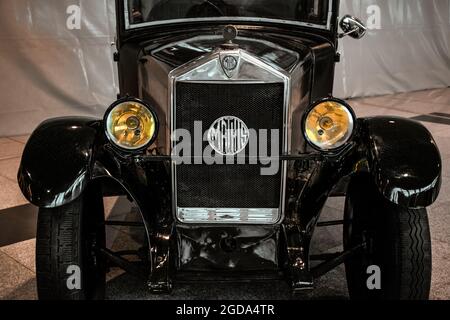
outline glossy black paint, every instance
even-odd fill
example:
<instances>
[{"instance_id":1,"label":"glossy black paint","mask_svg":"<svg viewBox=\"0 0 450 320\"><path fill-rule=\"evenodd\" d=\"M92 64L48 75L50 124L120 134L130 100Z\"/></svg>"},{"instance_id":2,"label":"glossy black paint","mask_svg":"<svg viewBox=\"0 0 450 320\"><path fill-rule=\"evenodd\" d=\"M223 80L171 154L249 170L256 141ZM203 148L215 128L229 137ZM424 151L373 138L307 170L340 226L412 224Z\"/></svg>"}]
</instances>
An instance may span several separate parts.
<instances>
[{"instance_id":1,"label":"glossy black paint","mask_svg":"<svg viewBox=\"0 0 450 320\"><path fill-rule=\"evenodd\" d=\"M147 234L150 265L148 285L155 292L170 291L174 275L189 272L204 274L217 270L239 278L249 270L253 275L282 272L287 276L294 290L313 287L313 278L309 259L311 239L325 202L336 186L362 172L371 174L380 191L391 201L404 206L417 207L427 206L435 200L439 192L441 179L441 161L438 150L429 132L418 123L405 119L386 117L359 119L353 136L346 146L332 152L322 153L308 145L302 133L302 118L313 102L331 96L337 48L337 32L334 23L331 31L320 31L281 25L237 25L242 39L238 41L240 46L288 71L298 66L295 110L292 114L292 152L279 158L287 164L287 174L284 217L280 224L269 226L247 225L184 225L176 221L172 206L172 186L170 150L167 146L168 72L196 58L220 44L217 37L225 25L212 23L174 25L143 30L124 31L123 17L118 15L118 62L121 97L131 96L144 100L153 108L161 122L159 135L153 144L147 148L133 152L123 151L112 145L105 135L103 121L84 118L65 118L46 121L36 129L26 146L18 175L20 187L29 201L40 207L58 207L78 197L90 182L104 182L103 186L112 184L136 203L140 210ZM262 40L299 53L299 61L277 58L272 46L258 45L250 39ZM193 42L193 46L179 46L180 41L189 41L200 35L206 38L205 43ZM337 19L339 1L334 1L334 18ZM117 5L122 5L124 1L118 0Z\"/></svg>"},{"instance_id":2,"label":"glossy black paint","mask_svg":"<svg viewBox=\"0 0 450 320\"><path fill-rule=\"evenodd\" d=\"M101 122L81 118L69 119L65 118L47 122L36 130L26 147L19 173L20 186L28 199L39 206L58 206L79 196L89 181L111 179L139 206L148 236L152 269L150 273L149 286L154 292L165 292L170 290L172 281L171 270L205 272L212 270L240 272L251 270L256 272L285 271L294 289L311 288L313 279L310 273L309 251L311 239L324 204L333 189L343 178L369 171L385 195L392 201L403 205L404 197L392 197L394 191L413 186L417 190L406 204L425 205L433 201L439 192L440 176L440 158L435 144L427 130L413 121L395 118L375 118L359 120L357 132L348 146L335 154L321 154L317 152L295 156L284 156L282 161L288 161L288 173L285 216L281 226L183 226L176 222L171 207L170 156L159 156L150 150L140 154L125 153L111 146L102 132ZM63 174L53 175L54 169L60 164L72 168ZM69 141L78 148L50 148L58 144L63 145ZM405 157L406 149L410 153L416 147L415 158ZM235 246L224 246L221 239L228 239ZM392 120L399 126L386 131L387 124L393 125ZM396 151L399 147L404 148L400 156ZM410 133L399 138L401 131ZM35 165L44 161L49 165ZM41 188L46 184L52 189ZM405 172L413 179L404 177ZM424 152L432 158L423 157ZM436 177L438 182L430 185ZM76 129L76 134L68 133Z\"/></svg>"},{"instance_id":3,"label":"glossy black paint","mask_svg":"<svg viewBox=\"0 0 450 320\"><path fill-rule=\"evenodd\" d=\"M220 36L226 24L213 24L208 26L198 26L175 30L171 33L156 33L146 37L140 36L122 41L118 49L119 60L118 65L119 71L120 97L131 96L154 99L154 91L150 95L144 86L149 84L142 81L152 75L160 78L162 89L166 86L165 82L168 71L195 59L219 46L223 41ZM239 37L248 37L249 39L269 41L280 46L298 52L302 60L302 67L304 71L304 79L301 83L306 92L302 96L306 102L305 108L314 101L331 95L333 89L335 58L337 48L334 39L330 39L319 34L271 26L235 25L239 32ZM273 56L272 49L263 46L259 49L255 43L238 42L241 47L263 58ZM199 36L210 37L211 41L206 44L194 44L190 46L178 47L176 44ZM294 66L289 65L289 60L284 60L271 61L288 71ZM154 60L148 68L152 74L146 74L146 71L140 71L140 66L149 62L149 60ZM165 50L158 50L167 46ZM214 37L219 39L214 41ZM177 52L176 56L172 52Z\"/></svg>"},{"instance_id":4,"label":"glossy black paint","mask_svg":"<svg viewBox=\"0 0 450 320\"><path fill-rule=\"evenodd\" d=\"M381 193L392 202L407 207L414 208L427 207L435 201L439 193L441 181L442 162L438 148L429 131L421 124L412 120L395 117L374 117L376 118L363 119L361 123L363 140L368 150L368 160L371 174Z\"/></svg>"},{"instance_id":5,"label":"glossy black paint","mask_svg":"<svg viewBox=\"0 0 450 320\"><path fill-rule=\"evenodd\" d=\"M306 109L313 102L330 96L333 88L333 77L328 77L334 73L336 47L333 42L316 34L301 33L295 34L287 34L285 30L272 27L257 28L238 24L239 38L234 41L241 48L253 54L269 64L276 65L292 75L292 82L296 83L295 91L292 95L292 120L291 131L293 153L299 152L304 153L306 144L301 128L302 118ZM119 70L121 97L136 96L151 103L161 121L161 131L169 130L169 104L168 97L169 85L168 76L171 71L220 47L223 43L223 39L220 35L225 25L212 25L208 28L199 28L187 29L181 34L177 34L162 36L155 35L148 39L139 39L135 41L128 41L119 49L120 57L118 64ZM168 135L159 135L156 142L156 147L166 155L170 154L170 143ZM290 55L285 52L294 52L297 56Z\"/></svg>"},{"instance_id":6,"label":"glossy black paint","mask_svg":"<svg viewBox=\"0 0 450 320\"><path fill-rule=\"evenodd\" d=\"M96 148L96 137L102 133L101 121L89 118L76 117L72 118L60 118L48 120L41 124L33 133L28 141L24 150L18 174L19 185L26 198L32 203L40 207L56 207L64 205L80 196L90 179L91 166Z\"/></svg>"},{"instance_id":7,"label":"glossy black paint","mask_svg":"<svg viewBox=\"0 0 450 320\"><path fill-rule=\"evenodd\" d=\"M177 269L183 271L193 271L220 270L224 271L237 270L257 271L278 270L279 262L279 227L268 226L264 227L258 226L217 226L213 227L201 226L189 226L177 225L178 248Z\"/></svg>"}]
</instances>

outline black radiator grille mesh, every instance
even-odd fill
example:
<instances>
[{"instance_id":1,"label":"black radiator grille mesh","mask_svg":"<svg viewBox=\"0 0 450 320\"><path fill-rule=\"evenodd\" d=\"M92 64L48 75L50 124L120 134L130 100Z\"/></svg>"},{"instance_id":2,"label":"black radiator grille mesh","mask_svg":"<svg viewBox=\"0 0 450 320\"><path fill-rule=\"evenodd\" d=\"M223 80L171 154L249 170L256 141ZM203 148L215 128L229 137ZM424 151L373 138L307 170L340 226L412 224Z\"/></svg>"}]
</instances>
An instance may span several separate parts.
<instances>
[{"instance_id":1,"label":"black radiator grille mesh","mask_svg":"<svg viewBox=\"0 0 450 320\"><path fill-rule=\"evenodd\" d=\"M189 83L181 82L176 84L176 128L181 128L189 130L193 136L195 121L202 121L203 133L207 130L216 119L225 116L235 116L244 121L249 129L280 129L279 145L281 146L283 122L284 87L283 83L262 84L231 84ZM261 165L246 164L242 165L189 165L183 164L177 166L176 172L177 186L177 207L244 208L278 208L280 199L281 167L276 175L261 175ZM203 142L203 149L209 143Z\"/></svg>"}]
</instances>

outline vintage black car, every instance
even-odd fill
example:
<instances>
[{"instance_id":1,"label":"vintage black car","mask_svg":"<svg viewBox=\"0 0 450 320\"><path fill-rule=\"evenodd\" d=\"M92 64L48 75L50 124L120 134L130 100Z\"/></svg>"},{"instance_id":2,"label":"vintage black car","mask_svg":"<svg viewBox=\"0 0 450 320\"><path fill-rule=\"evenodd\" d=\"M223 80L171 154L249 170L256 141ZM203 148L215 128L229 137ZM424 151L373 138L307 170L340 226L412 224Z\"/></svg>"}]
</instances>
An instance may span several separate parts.
<instances>
[{"instance_id":1,"label":"vintage black car","mask_svg":"<svg viewBox=\"0 0 450 320\"><path fill-rule=\"evenodd\" d=\"M431 277L431 246L426 207L435 201L441 185L441 157L431 134L420 124L408 119L393 117L357 118L348 103L332 97L335 64L339 61L338 40L345 36L361 39L367 30L361 21L351 16L338 17L339 0L117 0L117 52L114 57L119 69L120 94L101 119L78 117L50 119L36 129L26 145L18 175L20 187L27 199L39 208L36 250L37 289L40 299L88 299L104 297L106 272L112 264L144 278L152 292L169 292L177 281L218 280L230 281L287 279L294 292L313 288L315 279L344 262L350 298L399 299L428 299ZM139 251L140 263L130 261L105 246L105 224L134 225L126 221L105 221L102 198L110 195L126 195L139 208L147 240ZM316 226L343 224L343 253L310 255L310 243ZM345 211L341 221L317 221L328 197L346 195ZM78 267L81 272L81 286L68 286L69 275ZM372 277L375 271L381 273L380 284Z\"/></svg>"}]
</instances>

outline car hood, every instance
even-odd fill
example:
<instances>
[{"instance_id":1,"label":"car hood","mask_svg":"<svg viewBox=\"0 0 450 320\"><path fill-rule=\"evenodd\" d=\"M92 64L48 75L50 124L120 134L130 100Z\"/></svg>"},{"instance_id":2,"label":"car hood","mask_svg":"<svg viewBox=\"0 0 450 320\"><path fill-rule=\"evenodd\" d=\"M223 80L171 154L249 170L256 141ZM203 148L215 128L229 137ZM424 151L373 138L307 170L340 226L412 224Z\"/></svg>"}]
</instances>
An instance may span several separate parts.
<instances>
[{"instance_id":1,"label":"car hood","mask_svg":"<svg viewBox=\"0 0 450 320\"><path fill-rule=\"evenodd\" d=\"M233 41L233 48L276 70L289 78L289 101L287 122L289 145L289 150L294 153L305 152L306 145L301 130L301 120L304 113L312 101L327 96L331 94L335 52L332 44L323 39L295 38L279 34L261 33L250 30L240 31L239 36ZM171 74L199 61L207 61L209 56L227 51L230 47L224 47L225 40L222 35L215 32L204 34L190 34L147 43L143 42L133 48L138 51L137 90L138 96L154 105L160 120L160 129L166 134L160 134L156 142L158 148L162 153L170 154ZM266 80L262 78L253 80ZM250 77L255 77L249 72Z\"/></svg>"}]
</instances>

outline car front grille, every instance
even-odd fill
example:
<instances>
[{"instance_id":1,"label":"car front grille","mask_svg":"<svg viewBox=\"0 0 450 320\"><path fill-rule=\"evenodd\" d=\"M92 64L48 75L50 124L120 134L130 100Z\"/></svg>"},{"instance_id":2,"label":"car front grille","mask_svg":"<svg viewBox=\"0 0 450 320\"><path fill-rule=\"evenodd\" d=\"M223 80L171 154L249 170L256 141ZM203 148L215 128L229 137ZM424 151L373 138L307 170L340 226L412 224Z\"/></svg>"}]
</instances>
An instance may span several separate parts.
<instances>
[{"instance_id":1,"label":"car front grille","mask_svg":"<svg viewBox=\"0 0 450 320\"><path fill-rule=\"evenodd\" d=\"M175 169L176 204L178 212L178 218L185 221L199 219L206 219L210 222L228 221L235 222L243 219L250 223L259 219L265 219L272 214L271 222L275 222L278 217L278 210L271 210L280 208L280 197L282 181L281 168L276 175L261 175L261 164L249 164L247 160L245 164L235 164L231 165L223 164L178 164ZM220 117L233 116L243 120L249 129L268 129L270 142L270 129L279 129L278 153L281 151L282 141L284 94L284 83L251 83L247 84L237 83L212 83L176 82L174 128L188 130L193 137L195 121L201 121L203 133ZM202 150L208 145L208 141L203 141ZM244 150L247 155L249 146Z\"/></svg>"}]
</instances>

